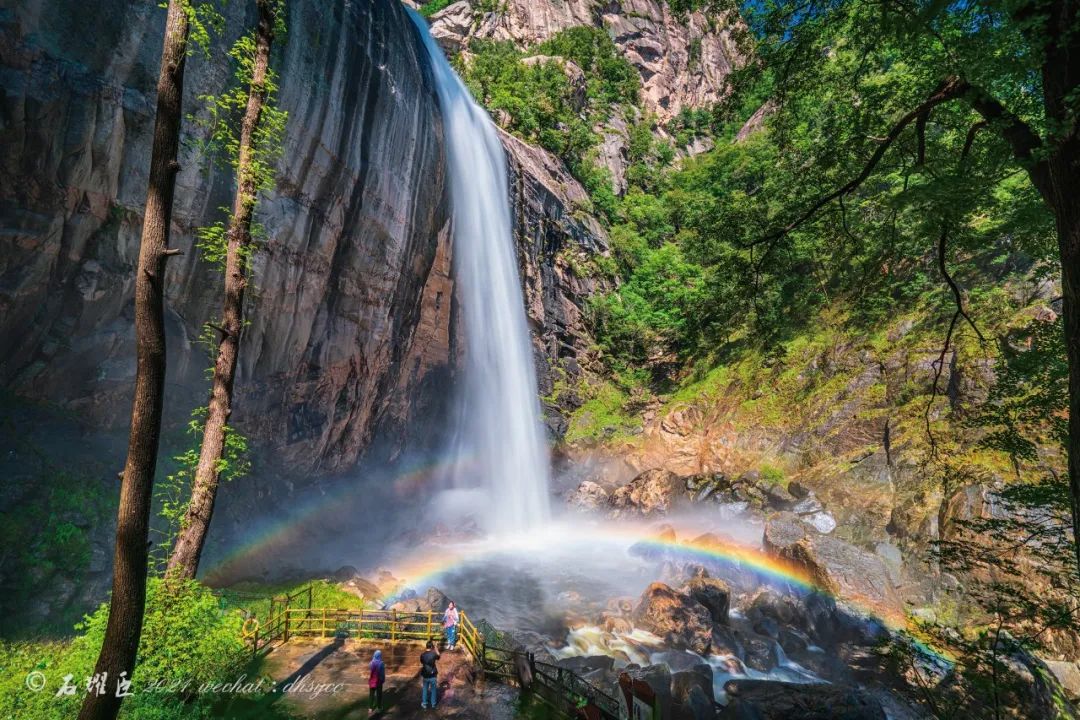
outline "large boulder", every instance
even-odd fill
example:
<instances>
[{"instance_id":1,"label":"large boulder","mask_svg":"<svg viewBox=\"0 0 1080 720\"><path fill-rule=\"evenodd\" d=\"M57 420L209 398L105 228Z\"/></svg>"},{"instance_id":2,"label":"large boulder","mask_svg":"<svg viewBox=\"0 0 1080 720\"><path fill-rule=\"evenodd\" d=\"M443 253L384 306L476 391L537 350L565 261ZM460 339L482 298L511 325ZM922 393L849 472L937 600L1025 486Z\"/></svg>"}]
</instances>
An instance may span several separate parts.
<instances>
[{"instance_id":1,"label":"large boulder","mask_svg":"<svg viewBox=\"0 0 1080 720\"><path fill-rule=\"evenodd\" d=\"M441 614L448 607L449 599L441 590L432 587L428 589L424 595L400 600L390 605L387 609L396 610L400 612L433 612Z\"/></svg>"},{"instance_id":2,"label":"large boulder","mask_svg":"<svg viewBox=\"0 0 1080 720\"><path fill-rule=\"evenodd\" d=\"M1057 680L1067 697L1074 702L1080 701L1080 664L1074 662L1043 660L1044 664L1046 665Z\"/></svg>"},{"instance_id":3,"label":"large boulder","mask_svg":"<svg viewBox=\"0 0 1080 720\"><path fill-rule=\"evenodd\" d=\"M665 514L675 508L688 502L689 499L684 479L669 471L662 469L652 469L641 473L629 483L615 490L610 496L609 503L616 516L637 514L644 515Z\"/></svg>"},{"instance_id":4,"label":"large boulder","mask_svg":"<svg viewBox=\"0 0 1080 720\"><path fill-rule=\"evenodd\" d=\"M837 538L820 534L807 526L791 513L781 513L770 518L766 523L764 533L764 545L767 552L802 571L815 586L829 594L853 601L860 605L868 605L876 614L893 617L903 617L903 605L887 566L881 557Z\"/></svg>"},{"instance_id":5,"label":"large boulder","mask_svg":"<svg viewBox=\"0 0 1080 720\"><path fill-rule=\"evenodd\" d=\"M635 625L662 637L675 646L687 648L701 655L708 653L712 634L712 619L708 609L688 595L679 592L665 584L657 582L648 585L632 615Z\"/></svg>"},{"instance_id":6,"label":"large boulder","mask_svg":"<svg viewBox=\"0 0 1080 720\"><path fill-rule=\"evenodd\" d=\"M728 613L730 605L730 591L726 583L719 579L708 577L694 577L687 583L686 590L689 596L705 607L708 611L713 621L717 623L726 623L728 619Z\"/></svg>"},{"instance_id":7,"label":"large boulder","mask_svg":"<svg viewBox=\"0 0 1080 720\"><path fill-rule=\"evenodd\" d=\"M430 18L429 30L432 36L436 40L446 53L451 54L459 52L465 47L472 29L474 16L472 8L468 0L460 0L447 6Z\"/></svg>"},{"instance_id":8,"label":"large boulder","mask_svg":"<svg viewBox=\"0 0 1080 720\"><path fill-rule=\"evenodd\" d=\"M567 503L572 506L582 510L591 511L608 505L609 496L608 492L601 486L597 483L589 480L584 480L567 498Z\"/></svg>"}]
</instances>

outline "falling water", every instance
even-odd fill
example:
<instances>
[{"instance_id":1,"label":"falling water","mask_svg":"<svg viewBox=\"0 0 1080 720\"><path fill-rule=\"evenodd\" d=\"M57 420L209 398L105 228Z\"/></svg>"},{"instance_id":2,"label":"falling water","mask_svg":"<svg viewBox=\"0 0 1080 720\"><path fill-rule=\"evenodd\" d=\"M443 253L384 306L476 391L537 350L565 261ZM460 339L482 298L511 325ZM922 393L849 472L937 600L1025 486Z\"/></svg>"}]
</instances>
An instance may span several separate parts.
<instances>
[{"instance_id":1,"label":"falling water","mask_svg":"<svg viewBox=\"0 0 1080 720\"><path fill-rule=\"evenodd\" d=\"M414 12L410 14L424 41L436 83L444 124L454 235L454 261L463 309L466 344L466 376L460 453L472 453L470 485L480 479L490 491L491 504L482 510L489 528L498 532L516 532L549 519L549 462L543 438L536 380L513 241L505 153L490 117L473 99L430 34L425 20Z\"/></svg>"}]
</instances>

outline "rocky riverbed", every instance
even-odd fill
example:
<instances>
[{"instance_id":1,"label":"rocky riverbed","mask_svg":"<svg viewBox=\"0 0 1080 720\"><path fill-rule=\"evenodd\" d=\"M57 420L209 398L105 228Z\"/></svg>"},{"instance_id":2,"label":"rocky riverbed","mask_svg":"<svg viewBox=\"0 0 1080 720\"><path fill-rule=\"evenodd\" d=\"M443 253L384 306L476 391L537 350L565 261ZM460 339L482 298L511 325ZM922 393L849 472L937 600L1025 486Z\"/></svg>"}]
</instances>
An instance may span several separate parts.
<instances>
[{"instance_id":1,"label":"rocky riverbed","mask_svg":"<svg viewBox=\"0 0 1080 720\"><path fill-rule=\"evenodd\" d=\"M793 482L779 484L752 472L732 479L719 474L683 476L651 469L620 485L585 480L565 496L569 515L530 539L485 538L466 522L461 533L445 530L378 573L364 575L347 567L337 574L344 587L369 598L390 597L387 606L403 610L442 610L451 596L475 619L486 618L539 659L560 664L616 696L620 675L645 681L656 694L664 718L918 718L934 716L925 701L926 688L947 689L954 681L954 663L907 634L907 618L931 599L939 583L882 549L874 552L839 538L835 517L815 494ZM1024 703L1031 717L1058 717L1051 698L1064 692L1050 665L1019 650L1008 661L1032 681Z\"/></svg>"}]
</instances>

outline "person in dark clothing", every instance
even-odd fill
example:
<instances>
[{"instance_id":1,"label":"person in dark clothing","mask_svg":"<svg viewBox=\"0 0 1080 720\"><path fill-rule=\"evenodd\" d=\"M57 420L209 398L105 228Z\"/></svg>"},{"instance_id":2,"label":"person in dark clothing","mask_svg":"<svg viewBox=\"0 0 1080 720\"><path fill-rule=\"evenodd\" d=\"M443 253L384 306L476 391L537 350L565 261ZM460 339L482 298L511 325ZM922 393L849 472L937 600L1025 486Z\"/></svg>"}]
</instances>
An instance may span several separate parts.
<instances>
[{"instance_id":1,"label":"person in dark clothing","mask_svg":"<svg viewBox=\"0 0 1080 720\"><path fill-rule=\"evenodd\" d=\"M426 650L420 655L422 686L422 708L435 708L437 701L437 681L438 671L436 663L440 655L435 647L434 642L429 640L426 646Z\"/></svg>"},{"instance_id":2,"label":"person in dark clothing","mask_svg":"<svg viewBox=\"0 0 1080 720\"><path fill-rule=\"evenodd\" d=\"M376 650L369 666L369 716L376 712L382 712L382 704L383 688L385 681L385 664L382 659L382 655L380 650Z\"/></svg>"}]
</instances>

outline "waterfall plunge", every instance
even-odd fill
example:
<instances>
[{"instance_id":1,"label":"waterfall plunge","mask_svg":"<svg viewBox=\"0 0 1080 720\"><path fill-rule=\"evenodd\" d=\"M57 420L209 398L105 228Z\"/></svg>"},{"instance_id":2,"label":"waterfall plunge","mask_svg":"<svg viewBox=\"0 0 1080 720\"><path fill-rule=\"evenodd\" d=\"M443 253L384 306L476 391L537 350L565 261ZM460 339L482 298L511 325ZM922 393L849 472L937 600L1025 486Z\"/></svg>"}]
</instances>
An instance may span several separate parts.
<instances>
[{"instance_id":1,"label":"waterfall plunge","mask_svg":"<svg viewBox=\"0 0 1080 720\"><path fill-rule=\"evenodd\" d=\"M454 263L464 316L466 371L464 401L457 453L472 460L461 465L469 476L454 478L457 485L475 485L479 479L490 492L490 504L481 511L489 530L515 533L549 520L549 460L543 439L537 385L514 247L504 151L490 117L473 99L430 34L425 19L409 11L426 47L437 88L444 123L453 224Z\"/></svg>"}]
</instances>

